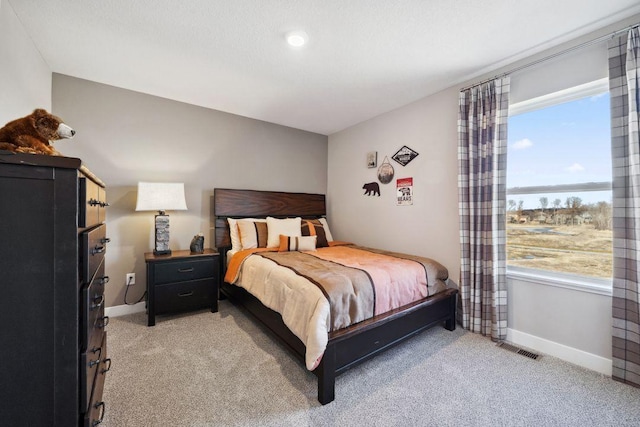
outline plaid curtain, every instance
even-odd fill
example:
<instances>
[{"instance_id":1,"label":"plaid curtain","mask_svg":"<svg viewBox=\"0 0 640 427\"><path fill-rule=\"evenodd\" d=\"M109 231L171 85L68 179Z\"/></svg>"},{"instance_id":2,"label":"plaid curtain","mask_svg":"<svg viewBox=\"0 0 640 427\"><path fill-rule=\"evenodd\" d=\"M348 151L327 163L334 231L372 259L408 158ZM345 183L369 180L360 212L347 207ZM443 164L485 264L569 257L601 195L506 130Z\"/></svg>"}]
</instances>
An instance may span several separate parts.
<instances>
[{"instance_id":1,"label":"plaid curtain","mask_svg":"<svg viewBox=\"0 0 640 427\"><path fill-rule=\"evenodd\" d=\"M637 27L630 30L628 34L609 42L609 68L612 129L613 195L613 260L614 264L612 309L612 375L614 379L635 385L640 387L640 307L639 300L640 288L639 284L640 274L640 151L639 128L640 83L639 78L640 54L640 31Z\"/></svg>"},{"instance_id":2,"label":"plaid curtain","mask_svg":"<svg viewBox=\"0 0 640 427\"><path fill-rule=\"evenodd\" d=\"M507 130L510 78L507 76L461 91L459 97L458 134L458 179L461 257L460 310L458 310L458 320L465 329L499 340L506 340L507 322L506 254L506 176Z\"/></svg>"}]
</instances>

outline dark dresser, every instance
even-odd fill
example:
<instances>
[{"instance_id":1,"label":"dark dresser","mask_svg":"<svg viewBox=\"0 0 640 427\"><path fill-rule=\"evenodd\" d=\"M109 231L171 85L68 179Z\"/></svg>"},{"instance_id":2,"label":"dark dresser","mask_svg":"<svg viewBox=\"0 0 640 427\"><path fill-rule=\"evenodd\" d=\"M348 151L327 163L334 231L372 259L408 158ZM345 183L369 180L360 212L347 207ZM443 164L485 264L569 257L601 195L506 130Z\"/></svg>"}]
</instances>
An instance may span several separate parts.
<instances>
[{"instance_id":1,"label":"dark dresser","mask_svg":"<svg viewBox=\"0 0 640 427\"><path fill-rule=\"evenodd\" d=\"M105 185L75 158L25 154L11 154L0 150L0 426L97 426L101 421L106 409L102 394L106 374L112 364L107 354L107 336L105 329L109 319L104 315L104 289L109 280L105 274L104 257L108 241L104 225L106 202Z\"/></svg>"}]
</instances>

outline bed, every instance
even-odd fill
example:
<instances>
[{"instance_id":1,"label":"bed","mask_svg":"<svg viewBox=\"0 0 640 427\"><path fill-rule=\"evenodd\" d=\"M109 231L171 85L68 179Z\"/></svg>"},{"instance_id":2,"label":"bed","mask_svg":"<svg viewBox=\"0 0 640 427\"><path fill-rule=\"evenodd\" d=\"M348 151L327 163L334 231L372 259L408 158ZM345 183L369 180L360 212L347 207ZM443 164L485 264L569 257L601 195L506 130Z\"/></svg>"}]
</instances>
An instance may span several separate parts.
<instances>
[{"instance_id":1,"label":"bed","mask_svg":"<svg viewBox=\"0 0 640 427\"><path fill-rule=\"evenodd\" d=\"M324 352L312 371L318 378L318 401L324 405L335 399L335 378L356 365L428 328L441 324L448 330L454 331L457 291L456 287L444 287L439 292L383 313L376 314L372 317L347 327L328 332ZM228 264L227 253L232 246L228 219L255 218L288 218L299 217L305 220L316 220L326 216L325 196L321 194L293 193L266 191L225 189L214 188L213 207L215 226L215 244L221 255L223 276ZM228 297L233 303L241 306L260 323L273 333L276 338L309 368L306 345L286 325L281 314L269 308L256 297L240 286L223 281L221 287L221 297Z\"/></svg>"}]
</instances>

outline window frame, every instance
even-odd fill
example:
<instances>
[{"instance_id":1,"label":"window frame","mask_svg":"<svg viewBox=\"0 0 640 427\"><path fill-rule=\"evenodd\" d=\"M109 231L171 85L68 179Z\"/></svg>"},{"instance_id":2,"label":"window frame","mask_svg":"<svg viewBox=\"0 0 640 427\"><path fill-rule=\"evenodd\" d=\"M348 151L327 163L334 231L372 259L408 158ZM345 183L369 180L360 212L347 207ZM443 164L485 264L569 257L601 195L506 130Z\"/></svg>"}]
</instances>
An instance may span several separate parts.
<instances>
[{"instance_id":1,"label":"window frame","mask_svg":"<svg viewBox=\"0 0 640 427\"><path fill-rule=\"evenodd\" d=\"M506 265L506 278L533 283L608 296L612 296L612 278L606 279L554 271ZM609 86L608 77L598 80L520 102L509 105L509 117L541 109L591 96L599 95L604 92L609 92ZM507 196L518 194L535 194L586 191L612 191L612 181L607 182L591 182L555 185L518 187L507 188L506 192Z\"/></svg>"}]
</instances>

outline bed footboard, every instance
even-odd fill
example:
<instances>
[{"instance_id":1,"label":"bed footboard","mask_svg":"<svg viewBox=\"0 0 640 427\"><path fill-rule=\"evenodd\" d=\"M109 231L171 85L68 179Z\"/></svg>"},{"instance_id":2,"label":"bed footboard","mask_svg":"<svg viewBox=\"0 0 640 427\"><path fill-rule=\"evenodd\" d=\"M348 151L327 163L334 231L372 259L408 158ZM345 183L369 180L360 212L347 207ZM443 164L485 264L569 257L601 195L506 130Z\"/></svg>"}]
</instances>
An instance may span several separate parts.
<instances>
[{"instance_id":1,"label":"bed footboard","mask_svg":"<svg viewBox=\"0 0 640 427\"><path fill-rule=\"evenodd\" d=\"M441 323L447 330L455 330L455 320L457 289L447 289L447 290L423 300L392 311L330 334L328 344L321 361L317 368L313 371L318 380L318 401L324 405L335 399L335 381L336 377L351 368L421 332ZM280 314L262 305L259 300L240 287L224 283L221 290L233 302L241 305L264 326L304 364L305 346L284 324Z\"/></svg>"}]
</instances>

